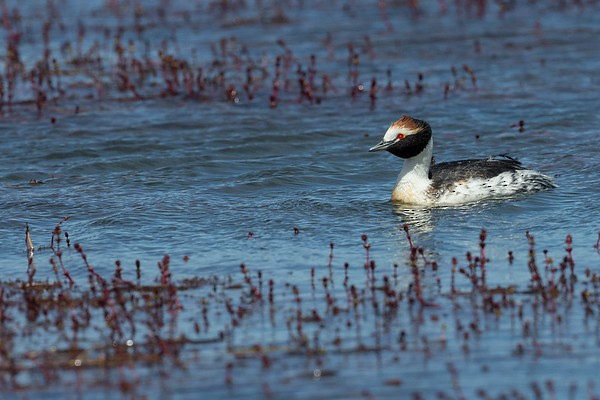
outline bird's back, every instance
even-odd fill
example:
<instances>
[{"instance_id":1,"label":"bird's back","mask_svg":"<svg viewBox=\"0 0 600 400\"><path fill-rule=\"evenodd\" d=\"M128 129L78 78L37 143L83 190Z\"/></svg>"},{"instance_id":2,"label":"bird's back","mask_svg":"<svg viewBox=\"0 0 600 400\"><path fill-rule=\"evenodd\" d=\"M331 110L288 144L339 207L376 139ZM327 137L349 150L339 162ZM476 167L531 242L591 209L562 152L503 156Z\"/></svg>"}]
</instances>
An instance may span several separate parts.
<instances>
[{"instance_id":1,"label":"bird's back","mask_svg":"<svg viewBox=\"0 0 600 400\"><path fill-rule=\"evenodd\" d=\"M518 160L502 155L502 158L472 159L433 164L430 168L430 179L437 181L454 181L462 179L474 178L487 179L494 177L504 172L523 170L524 168Z\"/></svg>"}]
</instances>

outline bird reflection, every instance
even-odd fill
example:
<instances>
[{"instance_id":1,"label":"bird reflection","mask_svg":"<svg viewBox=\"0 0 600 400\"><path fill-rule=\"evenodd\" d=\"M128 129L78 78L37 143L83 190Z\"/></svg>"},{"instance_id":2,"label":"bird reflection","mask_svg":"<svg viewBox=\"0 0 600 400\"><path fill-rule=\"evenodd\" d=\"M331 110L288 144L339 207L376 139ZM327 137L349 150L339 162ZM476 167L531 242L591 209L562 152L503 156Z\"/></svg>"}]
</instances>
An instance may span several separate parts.
<instances>
[{"instance_id":1,"label":"bird reflection","mask_svg":"<svg viewBox=\"0 0 600 400\"><path fill-rule=\"evenodd\" d=\"M400 226L406 224L412 229L410 230L424 233L433 231L435 225L432 220L432 209L423 207L413 207L402 204L395 204L392 211L394 215L400 218Z\"/></svg>"}]
</instances>

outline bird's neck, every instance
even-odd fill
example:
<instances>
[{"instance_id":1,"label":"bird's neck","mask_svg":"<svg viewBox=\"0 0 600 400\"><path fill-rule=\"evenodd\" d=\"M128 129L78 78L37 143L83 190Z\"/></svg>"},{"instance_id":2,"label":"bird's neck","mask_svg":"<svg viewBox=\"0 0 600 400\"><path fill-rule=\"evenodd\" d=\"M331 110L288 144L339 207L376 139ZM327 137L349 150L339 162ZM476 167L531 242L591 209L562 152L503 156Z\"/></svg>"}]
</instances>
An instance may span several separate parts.
<instances>
[{"instance_id":1,"label":"bird's neck","mask_svg":"<svg viewBox=\"0 0 600 400\"><path fill-rule=\"evenodd\" d=\"M429 141L429 142L422 152L415 156L404 160L402 169L398 177L398 183L403 180L424 180L429 181L429 172L433 151L433 137Z\"/></svg>"}]
</instances>

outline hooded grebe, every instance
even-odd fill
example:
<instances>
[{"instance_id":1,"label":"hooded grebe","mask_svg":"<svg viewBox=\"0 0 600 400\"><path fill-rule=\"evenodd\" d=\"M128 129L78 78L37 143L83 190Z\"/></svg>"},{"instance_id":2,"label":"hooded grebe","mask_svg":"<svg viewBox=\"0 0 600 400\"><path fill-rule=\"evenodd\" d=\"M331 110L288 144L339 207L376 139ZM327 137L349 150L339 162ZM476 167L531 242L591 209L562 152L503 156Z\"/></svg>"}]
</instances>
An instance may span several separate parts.
<instances>
[{"instance_id":1,"label":"hooded grebe","mask_svg":"<svg viewBox=\"0 0 600 400\"><path fill-rule=\"evenodd\" d=\"M405 159L404 164L392 193L392 201L418 205L451 205L516 194L548 189L556 187L553 178L536 171L524 168L519 161L506 156L497 156L502 158L474 159L432 164L433 143L431 127L427 122L409 117L403 116L389 127L380 143L370 148L369 152L386 150L398 157Z\"/></svg>"}]
</instances>

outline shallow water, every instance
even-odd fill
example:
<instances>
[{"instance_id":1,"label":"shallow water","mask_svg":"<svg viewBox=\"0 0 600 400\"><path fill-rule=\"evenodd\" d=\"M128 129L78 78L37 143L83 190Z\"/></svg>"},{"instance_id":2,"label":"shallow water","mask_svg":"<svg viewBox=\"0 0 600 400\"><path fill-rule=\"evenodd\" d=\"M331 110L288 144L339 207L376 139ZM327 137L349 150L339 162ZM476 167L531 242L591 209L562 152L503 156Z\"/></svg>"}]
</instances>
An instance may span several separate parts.
<instances>
[{"instance_id":1,"label":"shallow water","mask_svg":"<svg viewBox=\"0 0 600 400\"><path fill-rule=\"evenodd\" d=\"M276 40L282 38L296 58L289 74L292 87L283 91L276 109L268 106L272 77L257 86L253 101L239 89L239 102L227 102L222 89L213 89L203 101L180 96L160 99L155 85L140 87L144 101L133 101L131 94L107 90L106 98L98 99L94 89L74 85L78 80L91 83L85 73L62 80L67 92L38 114L33 103L3 109L0 125L0 196L3 275L26 279L25 223L30 225L35 246L48 245L53 227L65 216L71 217L63 226L73 242L81 243L98 272L111 275L116 259L122 260L126 276L133 276L134 260L140 259L146 280L155 279L157 261L169 253L176 277L238 275L240 262L280 282L309 288L310 267L317 267L317 277L324 275L332 242L337 271L348 261L352 279L362 279L365 255L360 234L368 234L371 256L383 272L406 261L409 251L402 225L408 224L414 240L440 267L439 278L448 282L452 256L463 260L466 251L477 252L480 229L487 229L488 279L490 286L511 284L524 289L529 283L526 230L535 236L538 250L547 248L551 257L563 257L565 236L571 233L577 267L598 272L598 255L594 248L600 226L600 168L599 61L596 55L600 21L598 6L526 5L503 14L490 2L483 18L453 8L441 15L437 4L424 5L422 16L413 19L403 2L387 4L394 31L388 32L378 7L368 2L291 2L284 8L288 23L264 23L273 10L263 3L263 22L238 23L259 14L256 5L220 15L203 2L171 2L165 25L153 26L143 33L156 61L160 40L167 40L178 55L189 60L191 48L197 49L198 66L211 59L209 44L231 36L273 74L275 57L283 52ZM481 386L496 394L509 386L526 389L530 382L568 377L559 392L567 393L571 381L579 383L578 399L590 381L600 385L592 370L599 360L598 344L577 342L587 332L576 315L563 333L549 332L549 343L574 341L574 350L520 362L512 357L511 328L505 322L486 321L497 330L479 341L466 361L458 345L428 358L409 355L399 361L386 354L331 357L326 368L337 373L326 379L308 379L315 366L304 358L278 360L288 368L266 373L275 398L362 397L366 389L377 398L423 391L428 396L453 385L446 363L459 364L467 399ZM427 120L433 127L437 162L507 153L531 167L555 176L559 187L551 191L455 207L426 209L393 205L388 198L402 162L390 155L367 153L394 120L405 114ZM163 384L161 396L184 399L202 389L214 397L265 397L252 373L239 372L234 389L222 389L222 372L207 368L206 381L198 382L185 374ZM55 54L64 40L75 40L76 20L112 27L131 24L131 15L116 18L102 2L90 2L80 10L64 11L65 33L54 27L50 38ZM311 53L316 55L317 79L328 73L338 91L320 94L321 104L298 101L295 64L309 65ZM22 6L24 39L20 49L25 64L32 64L41 48L38 22L45 12ZM360 52L359 79L366 88L353 99L347 74L348 42ZM64 254L75 281L88 277L75 250ZM39 278L51 277L50 250L36 252ZM231 67L226 76L240 88L246 72ZM103 36L101 29L89 28L82 47ZM379 88L374 106L369 100L370 80L376 77ZM29 100L32 91L23 83L16 90L16 99ZM102 45L106 69L115 57L110 45ZM419 72L423 74L423 92L414 93ZM262 330L247 328L245 335L263 337ZM380 384L400 374L403 384ZM476 76L476 87L463 67L468 64ZM508 250L516 255L514 266L507 263ZM393 89L384 90L390 69ZM322 42L332 33L332 51ZM552 367L555 356L561 364L561 373ZM490 373L480 373L483 365L493 365ZM66 394L57 389L50 397L61 398ZM438 314L454 313L448 304ZM524 132L513 125L524 119ZM404 89L406 79L413 88L410 94ZM129 27L124 38L136 39ZM183 23L186 9L192 22ZM151 21L153 5L146 5ZM465 278L457 286L469 288ZM151 79L162 85L160 74ZM280 341L283 331L272 333Z\"/></svg>"}]
</instances>

